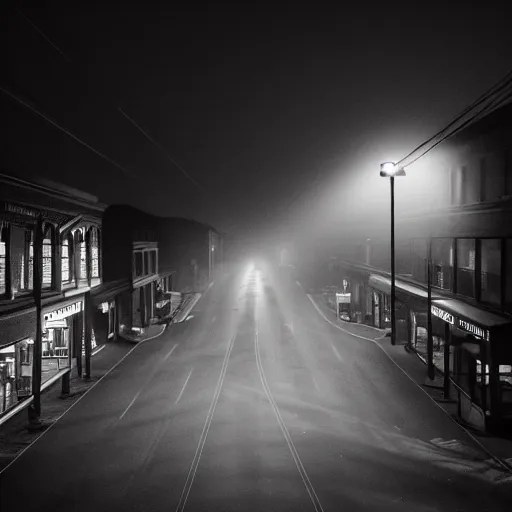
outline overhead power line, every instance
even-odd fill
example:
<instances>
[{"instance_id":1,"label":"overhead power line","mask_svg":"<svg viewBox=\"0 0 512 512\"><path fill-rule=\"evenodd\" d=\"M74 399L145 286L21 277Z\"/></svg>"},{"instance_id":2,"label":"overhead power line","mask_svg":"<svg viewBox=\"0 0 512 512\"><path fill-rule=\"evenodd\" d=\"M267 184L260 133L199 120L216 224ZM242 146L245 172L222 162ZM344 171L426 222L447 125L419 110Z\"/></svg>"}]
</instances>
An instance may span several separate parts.
<instances>
[{"instance_id":1,"label":"overhead power line","mask_svg":"<svg viewBox=\"0 0 512 512\"><path fill-rule=\"evenodd\" d=\"M131 173L123 166L104 154L88 144L45 114L9 91L0 86L0 91L18 103L27 108L56 128L64 133L77 142L122 171L131 177L138 180L139 178Z\"/></svg>"},{"instance_id":2,"label":"overhead power line","mask_svg":"<svg viewBox=\"0 0 512 512\"><path fill-rule=\"evenodd\" d=\"M190 176L167 152L160 144L156 141L138 124L127 114L118 106L118 111L129 121L150 141L158 148L162 151L162 152L171 163L178 168L183 175L203 192L203 194L208 195L208 194L195 179Z\"/></svg>"},{"instance_id":3,"label":"overhead power line","mask_svg":"<svg viewBox=\"0 0 512 512\"><path fill-rule=\"evenodd\" d=\"M484 93L460 113L445 127L413 150L399 161L396 166L404 168L415 162L438 145L484 115L497 108L510 99L510 95L512 82L512 70L499 81ZM490 102L475 114L468 119L464 120L468 115L485 102ZM421 152L424 148L428 148L425 151ZM417 155L418 151L422 153Z\"/></svg>"},{"instance_id":4,"label":"overhead power line","mask_svg":"<svg viewBox=\"0 0 512 512\"><path fill-rule=\"evenodd\" d=\"M166 150L135 122L135 120L126 114L119 106L115 108L153 144L162 152L163 152L166 157L186 178L198 188L200 189L203 194L208 195L204 188L180 165L172 158ZM66 55L44 32L17 7L17 12L29 23L31 27L39 33L52 47L55 50L65 59L68 64L74 64L74 62L66 56Z\"/></svg>"},{"instance_id":5,"label":"overhead power line","mask_svg":"<svg viewBox=\"0 0 512 512\"><path fill-rule=\"evenodd\" d=\"M24 18L27 23L42 37L60 54L62 58L64 58L68 63L72 63L70 60L61 49L33 22L17 7L16 10L20 16Z\"/></svg>"}]
</instances>

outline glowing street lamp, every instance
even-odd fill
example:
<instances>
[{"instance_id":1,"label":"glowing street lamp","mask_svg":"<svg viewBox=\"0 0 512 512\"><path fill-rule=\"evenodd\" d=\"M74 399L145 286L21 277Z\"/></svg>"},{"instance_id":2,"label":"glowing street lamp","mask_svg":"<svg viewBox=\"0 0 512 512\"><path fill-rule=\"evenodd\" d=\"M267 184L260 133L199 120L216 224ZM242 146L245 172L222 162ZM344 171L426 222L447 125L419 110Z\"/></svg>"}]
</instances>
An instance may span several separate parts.
<instances>
[{"instance_id":1,"label":"glowing street lamp","mask_svg":"<svg viewBox=\"0 0 512 512\"><path fill-rule=\"evenodd\" d=\"M389 177L390 181L391 203L391 344L396 345L396 326L395 303L396 299L395 280L395 249L394 202L394 180L395 176L406 176L404 169L398 166L393 162L385 162L380 165L381 169L380 174L381 177Z\"/></svg>"}]
</instances>

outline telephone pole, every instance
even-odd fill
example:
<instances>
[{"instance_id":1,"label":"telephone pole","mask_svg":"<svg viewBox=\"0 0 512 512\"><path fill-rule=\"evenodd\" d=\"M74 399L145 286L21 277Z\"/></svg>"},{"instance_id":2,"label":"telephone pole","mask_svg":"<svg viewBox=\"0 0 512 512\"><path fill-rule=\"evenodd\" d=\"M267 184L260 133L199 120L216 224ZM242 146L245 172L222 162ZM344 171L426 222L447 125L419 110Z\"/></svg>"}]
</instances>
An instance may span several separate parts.
<instances>
[{"instance_id":1,"label":"telephone pole","mask_svg":"<svg viewBox=\"0 0 512 512\"><path fill-rule=\"evenodd\" d=\"M42 362L42 255L43 225L42 216L39 215L36 222L34 237L33 248L34 259L33 262L33 287L36 310L36 333L33 352L32 379L32 390L33 400L28 409L28 415L29 429L34 430L42 429L41 417L41 384Z\"/></svg>"}]
</instances>

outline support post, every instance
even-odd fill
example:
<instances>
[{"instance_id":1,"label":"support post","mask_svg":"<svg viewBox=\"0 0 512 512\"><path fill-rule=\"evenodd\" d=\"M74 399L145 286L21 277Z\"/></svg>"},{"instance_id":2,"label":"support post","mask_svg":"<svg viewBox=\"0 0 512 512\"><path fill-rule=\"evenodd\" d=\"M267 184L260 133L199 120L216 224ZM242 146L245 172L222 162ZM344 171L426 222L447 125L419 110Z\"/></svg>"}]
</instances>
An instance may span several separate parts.
<instances>
[{"instance_id":1,"label":"support post","mask_svg":"<svg viewBox=\"0 0 512 512\"><path fill-rule=\"evenodd\" d=\"M32 388L33 400L28 409L28 420L30 429L37 429L41 428L41 390L42 368L42 257L43 225L42 216L39 215L36 222L33 246L33 285L36 310L36 333L33 352L32 381Z\"/></svg>"},{"instance_id":2,"label":"support post","mask_svg":"<svg viewBox=\"0 0 512 512\"><path fill-rule=\"evenodd\" d=\"M396 300L395 277L395 231L394 208L394 176L390 176L391 207L391 344L396 345L396 323L395 304Z\"/></svg>"},{"instance_id":3,"label":"support post","mask_svg":"<svg viewBox=\"0 0 512 512\"><path fill-rule=\"evenodd\" d=\"M432 314L431 310L432 306L432 297L431 274L431 240L429 237L427 252L427 372L429 380L434 380L435 376L433 361L433 346L432 323Z\"/></svg>"}]
</instances>

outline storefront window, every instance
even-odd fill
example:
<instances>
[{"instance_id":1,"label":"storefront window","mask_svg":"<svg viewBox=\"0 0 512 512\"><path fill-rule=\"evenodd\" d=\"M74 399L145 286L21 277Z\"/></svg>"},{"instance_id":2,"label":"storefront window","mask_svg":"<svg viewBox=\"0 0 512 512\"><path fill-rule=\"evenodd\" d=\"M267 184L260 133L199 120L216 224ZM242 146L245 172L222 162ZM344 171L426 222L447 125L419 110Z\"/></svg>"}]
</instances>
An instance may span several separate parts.
<instances>
[{"instance_id":1,"label":"storefront window","mask_svg":"<svg viewBox=\"0 0 512 512\"><path fill-rule=\"evenodd\" d=\"M480 285L481 301L497 306L501 305L501 239L480 239L481 255L481 276Z\"/></svg>"},{"instance_id":2,"label":"storefront window","mask_svg":"<svg viewBox=\"0 0 512 512\"><path fill-rule=\"evenodd\" d=\"M97 343L94 330L91 326L91 350L93 350L97 348ZM85 357L85 323L83 324L82 337L82 356Z\"/></svg>"},{"instance_id":3,"label":"storefront window","mask_svg":"<svg viewBox=\"0 0 512 512\"><path fill-rule=\"evenodd\" d=\"M16 343L0 349L0 414L5 412L18 403L20 399L30 396L32 392L32 373L33 343L33 339L26 339Z\"/></svg>"},{"instance_id":4,"label":"storefront window","mask_svg":"<svg viewBox=\"0 0 512 512\"><path fill-rule=\"evenodd\" d=\"M457 239L457 288L456 292L467 297L474 297L474 283L475 261L475 239Z\"/></svg>"},{"instance_id":5,"label":"storefront window","mask_svg":"<svg viewBox=\"0 0 512 512\"><path fill-rule=\"evenodd\" d=\"M71 318L65 318L61 320L47 321L46 323L42 338L42 381L43 385L47 381L62 369L69 368L70 364L70 328Z\"/></svg>"},{"instance_id":6,"label":"storefront window","mask_svg":"<svg viewBox=\"0 0 512 512\"><path fill-rule=\"evenodd\" d=\"M512 410L512 365L499 365L499 382L501 398L501 404Z\"/></svg>"},{"instance_id":7,"label":"storefront window","mask_svg":"<svg viewBox=\"0 0 512 512\"><path fill-rule=\"evenodd\" d=\"M481 361L477 359L476 362L477 363L476 370L476 379L477 383L482 384L488 385L489 384L489 380L490 372L489 365L483 365Z\"/></svg>"},{"instance_id":8,"label":"storefront window","mask_svg":"<svg viewBox=\"0 0 512 512\"><path fill-rule=\"evenodd\" d=\"M31 236L30 239L29 244L28 261L28 269L27 267L28 273L28 280L27 289L32 290L33 290L34 267L34 246Z\"/></svg>"}]
</instances>

